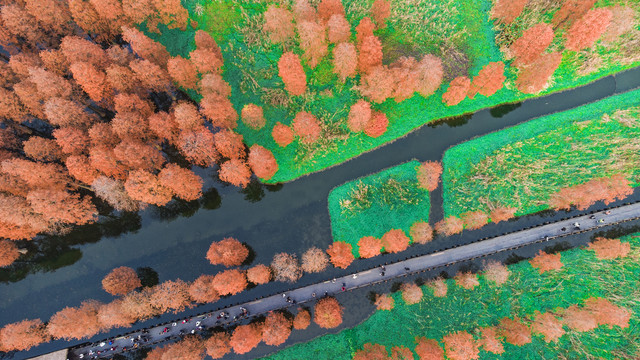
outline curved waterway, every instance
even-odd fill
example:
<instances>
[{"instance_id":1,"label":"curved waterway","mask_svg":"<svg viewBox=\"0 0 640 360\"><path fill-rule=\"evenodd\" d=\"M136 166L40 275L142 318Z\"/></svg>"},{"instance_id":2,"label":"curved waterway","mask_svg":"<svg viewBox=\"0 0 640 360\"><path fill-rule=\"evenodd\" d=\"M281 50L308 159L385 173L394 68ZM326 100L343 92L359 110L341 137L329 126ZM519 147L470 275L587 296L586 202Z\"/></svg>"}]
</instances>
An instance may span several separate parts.
<instances>
[{"instance_id":1,"label":"curved waterway","mask_svg":"<svg viewBox=\"0 0 640 360\"><path fill-rule=\"evenodd\" d=\"M39 318L45 321L57 311L67 306L76 306L88 298L108 302L113 298L102 290L100 280L113 268L123 266L150 268L157 273L159 282L178 278L190 282L202 274L213 274L224 268L208 264L205 255L210 243L232 235L253 249L251 265L270 262L274 254L281 251L300 254L311 246L326 248L332 241L326 197L332 188L351 180L412 159L424 160L440 160L446 149L469 139L551 113L566 110L635 88L640 87L640 67L602 79L583 87L516 104L478 111L474 114L425 126L401 139L333 168L282 185L266 187L256 184L244 191L217 183L212 178L212 171L203 170L199 173L214 187L203 204L187 204L167 210L150 208L125 219L112 219L107 226L81 229L70 236L42 242L40 252L56 254L57 260L49 263L21 264L22 276L9 278L6 272L0 275L0 326L26 318ZM434 252L455 244L461 244L565 217L577 212L565 213L542 213L464 233L450 238L438 238L426 245L416 246L401 254L392 254L355 262L347 271L332 269L321 274L305 275L294 287L302 286L420 253ZM275 282L253 288L238 295L176 315L171 314L134 325L139 328L181 316L203 312L287 290L294 286L284 283ZM348 308L343 326L352 326L366 318L374 308L362 299L372 289L344 294L339 298ZM15 354L13 358L22 359L77 344L83 341L55 341L26 352ZM442 219L440 187L432 196L431 223ZM293 332L291 342L303 341L322 332L312 326L311 331ZM588 240L589 234L564 239L560 246L571 246ZM117 329L109 333L95 336L100 339L126 331ZM263 347L257 353L273 351L274 347ZM640 200L640 191L636 191L632 198ZM529 253L517 253L524 257ZM467 264L472 268L478 264Z\"/></svg>"}]
</instances>

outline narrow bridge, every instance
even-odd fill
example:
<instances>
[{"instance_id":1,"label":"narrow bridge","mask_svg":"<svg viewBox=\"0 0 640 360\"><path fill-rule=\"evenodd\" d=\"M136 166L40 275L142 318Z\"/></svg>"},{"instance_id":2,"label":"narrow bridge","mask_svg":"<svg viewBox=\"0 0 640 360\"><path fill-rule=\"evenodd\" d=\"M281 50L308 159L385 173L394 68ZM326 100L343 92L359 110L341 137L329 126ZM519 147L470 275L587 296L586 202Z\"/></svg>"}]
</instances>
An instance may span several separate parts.
<instances>
[{"instance_id":1,"label":"narrow bridge","mask_svg":"<svg viewBox=\"0 0 640 360\"><path fill-rule=\"evenodd\" d=\"M640 202L586 215L583 215L535 227L425 255L418 256L390 264L351 274L338 278L295 289L288 292L261 298L254 301L183 319L170 323L164 323L148 329L134 331L119 337L94 343L86 343L69 349L68 359L97 359L128 351L134 348L153 345L191 333L198 333L207 328L232 324L250 316L254 316L312 301L322 297L371 285L407 275L431 270L440 267L534 244L623 222L640 218Z\"/></svg>"}]
</instances>

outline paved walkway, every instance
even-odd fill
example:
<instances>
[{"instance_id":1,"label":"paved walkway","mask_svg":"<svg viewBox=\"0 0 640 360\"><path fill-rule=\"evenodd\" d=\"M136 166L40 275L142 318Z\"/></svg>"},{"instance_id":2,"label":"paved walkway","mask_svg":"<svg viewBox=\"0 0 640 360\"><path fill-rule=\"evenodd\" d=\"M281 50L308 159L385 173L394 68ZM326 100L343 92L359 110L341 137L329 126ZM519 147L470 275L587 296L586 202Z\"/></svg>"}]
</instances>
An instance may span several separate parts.
<instances>
[{"instance_id":1,"label":"paved walkway","mask_svg":"<svg viewBox=\"0 0 640 360\"><path fill-rule=\"evenodd\" d=\"M640 202L610 209L608 214L603 211L588 215L580 216L523 230L425 255L418 256L394 263L303 287L281 294L277 294L246 303L170 323L161 324L145 330L138 330L113 339L91 344L86 344L70 349L68 359L86 359L110 356L140 346L148 346L190 333L196 333L205 328L231 324L248 316L242 316L243 307L248 313L250 317L316 300L317 298L367 286L410 274L426 271L439 267L529 245L618 223L640 218Z\"/></svg>"}]
</instances>

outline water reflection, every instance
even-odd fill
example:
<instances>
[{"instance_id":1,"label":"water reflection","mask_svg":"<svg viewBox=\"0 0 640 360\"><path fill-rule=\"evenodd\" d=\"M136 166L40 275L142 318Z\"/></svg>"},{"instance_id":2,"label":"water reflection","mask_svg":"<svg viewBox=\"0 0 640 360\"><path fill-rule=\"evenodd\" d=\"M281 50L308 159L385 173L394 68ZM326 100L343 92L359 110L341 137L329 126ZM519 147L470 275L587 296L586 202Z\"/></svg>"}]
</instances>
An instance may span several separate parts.
<instances>
[{"instance_id":1,"label":"water reflection","mask_svg":"<svg viewBox=\"0 0 640 360\"><path fill-rule=\"evenodd\" d=\"M468 114L460 115L461 116L450 117L434 121L427 124L430 128L435 128L445 124L451 127L459 127L464 125L468 123L473 116L473 112Z\"/></svg>"},{"instance_id":2,"label":"water reflection","mask_svg":"<svg viewBox=\"0 0 640 360\"><path fill-rule=\"evenodd\" d=\"M246 200L253 203L257 202L263 199L265 195L264 185L254 178L245 188L240 190L241 193L245 195L244 198Z\"/></svg>"},{"instance_id":3,"label":"water reflection","mask_svg":"<svg viewBox=\"0 0 640 360\"><path fill-rule=\"evenodd\" d=\"M506 104L498 106L495 107L490 109L490 114L495 118L501 118L507 114L517 109L522 106L522 102L517 102L519 103Z\"/></svg>"},{"instance_id":4,"label":"water reflection","mask_svg":"<svg viewBox=\"0 0 640 360\"><path fill-rule=\"evenodd\" d=\"M157 285L159 282L159 276L157 272L150 267L139 267L135 270L140 280L143 287L151 287Z\"/></svg>"}]
</instances>

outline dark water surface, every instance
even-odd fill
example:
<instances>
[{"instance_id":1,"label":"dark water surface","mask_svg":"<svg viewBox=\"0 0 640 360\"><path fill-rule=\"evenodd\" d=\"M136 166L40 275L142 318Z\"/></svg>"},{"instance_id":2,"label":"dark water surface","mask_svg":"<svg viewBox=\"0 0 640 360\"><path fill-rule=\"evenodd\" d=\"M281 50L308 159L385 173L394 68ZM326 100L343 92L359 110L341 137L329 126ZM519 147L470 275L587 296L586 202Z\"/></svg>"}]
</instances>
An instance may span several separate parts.
<instances>
[{"instance_id":1,"label":"dark water surface","mask_svg":"<svg viewBox=\"0 0 640 360\"><path fill-rule=\"evenodd\" d=\"M256 183L248 190L243 191L211 181L216 190L208 192L206 204L178 204L168 209L151 208L123 219L114 219L106 226L82 229L71 236L43 243L40 250L47 254L55 254L56 260L45 264L26 264L24 278L13 282L8 281L7 272L0 274L0 326L27 318L39 318L45 321L57 311L67 306L78 306L83 300L92 299L108 302L113 298L102 290L100 281L111 269L121 266L148 267L156 271L160 282L177 278L190 282L202 274L214 274L224 268L210 265L204 256L211 243L231 235L248 244L255 253L252 264L269 264L275 252L285 251L299 255L311 246L326 248L332 241L326 198L331 189L348 181L412 159L424 160L440 160L446 149L466 140L543 115L571 108L640 86L640 67L608 77L586 86L546 97L479 111L472 115L425 126L401 139L336 167L282 185L265 187ZM304 275L296 287L332 278L336 275L371 267L419 253L429 253L450 245L464 243L568 216L573 213L540 213L497 225L491 224L481 229L448 238L438 238L430 244L412 247L405 253L358 261L346 271L332 269L321 274ZM273 282L265 286L259 286L216 303L189 310L180 316L202 312L287 290L293 285ZM351 326L365 319L374 309L369 303L363 304L363 297L373 289L342 294L339 300L349 306L343 326ZM84 342L80 341L55 341L16 355L15 359L26 358ZM443 218L440 188L432 196L431 224ZM322 332L312 326L311 331L293 332L291 341L303 341ZM138 328L179 316L171 314L134 325ZM578 235L565 240L571 244L579 243L590 235ZM275 347L262 347L249 357L273 351ZM109 333L98 335L95 340L125 332L117 329ZM517 255L526 257L531 250L520 249ZM213 171L204 170L200 174L211 179ZM632 197L640 200L640 190ZM472 263L465 265L471 268L479 266Z\"/></svg>"}]
</instances>

